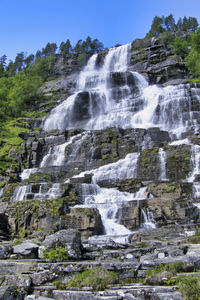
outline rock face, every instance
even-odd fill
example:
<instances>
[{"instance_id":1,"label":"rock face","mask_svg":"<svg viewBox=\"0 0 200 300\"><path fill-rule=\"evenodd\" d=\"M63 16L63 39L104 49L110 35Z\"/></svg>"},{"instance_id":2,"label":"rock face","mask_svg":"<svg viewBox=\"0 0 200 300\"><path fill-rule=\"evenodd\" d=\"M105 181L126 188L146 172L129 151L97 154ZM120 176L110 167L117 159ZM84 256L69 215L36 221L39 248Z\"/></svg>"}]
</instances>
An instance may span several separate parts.
<instances>
[{"instance_id":1,"label":"rock face","mask_svg":"<svg viewBox=\"0 0 200 300\"><path fill-rule=\"evenodd\" d=\"M172 275L168 270L163 270L156 276L148 276L146 271L157 265L169 263L176 265L183 261L182 272L194 272L199 266L199 255L198 236L200 197L200 87L195 84L186 83L189 75L184 63L171 47L163 44L161 37L152 40L148 39L136 40L132 44L105 51L90 59L88 66L79 73L76 57L62 59L57 57L56 66L57 74L68 75L45 84L41 89L52 100L51 107L44 103L39 109L41 113L49 113L45 118L32 121L32 131L21 133L22 151L18 154L21 170L14 170L10 179L2 185L0 208L0 238L2 242L0 249L0 271L1 297L13 299L14 295L20 299L38 299L48 297L55 299L142 299L183 299L177 286L165 286L165 279L171 279ZM117 279L113 284L104 283L104 291L98 292L87 286L73 289L65 286L74 275L92 269L104 269ZM146 284L134 284L135 280L145 280ZM47 260L46 252L51 254ZM35 126L40 126L40 130L36 130Z\"/></svg>"}]
</instances>

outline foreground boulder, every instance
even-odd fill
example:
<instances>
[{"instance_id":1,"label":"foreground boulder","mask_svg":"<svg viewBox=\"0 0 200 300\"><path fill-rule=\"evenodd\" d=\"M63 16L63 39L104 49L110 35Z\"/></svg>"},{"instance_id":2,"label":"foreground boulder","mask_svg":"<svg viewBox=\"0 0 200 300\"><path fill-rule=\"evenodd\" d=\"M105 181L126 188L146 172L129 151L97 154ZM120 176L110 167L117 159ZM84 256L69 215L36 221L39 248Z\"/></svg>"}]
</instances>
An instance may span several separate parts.
<instances>
[{"instance_id":1,"label":"foreground boulder","mask_svg":"<svg viewBox=\"0 0 200 300\"><path fill-rule=\"evenodd\" d=\"M60 247L62 247L67 250L68 254L68 258L73 259L80 259L82 255L82 251L81 238L80 233L74 229L69 229L67 230L61 230L57 232L54 234L47 236L44 241L44 245L47 250L54 249L55 249L59 246Z\"/></svg>"}]
</instances>

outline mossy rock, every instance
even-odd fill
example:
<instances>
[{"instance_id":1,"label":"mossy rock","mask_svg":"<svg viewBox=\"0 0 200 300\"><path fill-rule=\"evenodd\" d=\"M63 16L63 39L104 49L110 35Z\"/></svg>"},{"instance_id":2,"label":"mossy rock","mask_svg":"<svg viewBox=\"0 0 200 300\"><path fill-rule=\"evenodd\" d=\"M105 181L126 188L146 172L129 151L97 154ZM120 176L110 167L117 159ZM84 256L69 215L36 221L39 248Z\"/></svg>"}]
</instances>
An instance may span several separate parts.
<instances>
[{"instance_id":1,"label":"mossy rock","mask_svg":"<svg viewBox=\"0 0 200 300\"><path fill-rule=\"evenodd\" d=\"M13 234L22 237L28 236L38 231L43 231L44 234L49 234L59 230L60 216L64 215L68 210L68 205L66 199L55 199L45 200L41 201L35 200L22 201L13 203L7 207L6 213L8 214L12 229Z\"/></svg>"},{"instance_id":2,"label":"mossy rock","mask_svg":"<svg viewBox=\"0 0 200 300\"><path fill-rule=\"evenodd\" d=\"M157 180L160 172L160 165L158 153L159 148L156 147L151 149L145 150L140 153L138 165L138 177L144 180Z\"/></svg>"},{"instance_id":3,"label":"mossy rock","mask_svg":"<svg viewBox=\"0 0 200 300\"><path fill-rule=\"evenodd\" d=\"M165 152L166 150L167 156L166 164L167 174L167 178L169 178L169 180L174 181L186 179L189 174L191 170L190 162L191 160L191 147L187 145L182 145L180 146L174 146L166 147Z\"/></svg>"}]
</instances>

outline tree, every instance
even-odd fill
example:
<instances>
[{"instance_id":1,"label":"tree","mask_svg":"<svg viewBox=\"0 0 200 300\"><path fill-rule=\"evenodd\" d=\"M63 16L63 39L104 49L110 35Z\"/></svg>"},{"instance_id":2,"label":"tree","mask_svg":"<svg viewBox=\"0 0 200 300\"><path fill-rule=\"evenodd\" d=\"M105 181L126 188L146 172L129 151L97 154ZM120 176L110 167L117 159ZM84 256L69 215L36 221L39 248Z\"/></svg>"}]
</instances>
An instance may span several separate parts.
<instances>
[{"instance_id":1,"label":"tree","mask_svg":"<svg viewBox=\"0 0 200 300\"><path fill-rule=\"evenodd\" d=\"M169 31L176 31L176 26L174 17L171 13L170 15L164 18L164 22L166 30Z\"/></svg>"},{"instance_id":2,"label":"tree","mask_svg":"<svg viewBox=\"0 0 200 300\"><path fill-rule=\"evenodd\" d=\"M57 49L57 47L56 43L47 43L47 46L46 44L45 48L42 49L42 55L45 57L47 57L52 54L56 54L55 53Z\"/></svg>"},{"instance_id":3,"label":"tree","mask_svg":"<svg viewBox=\"0 0 200 300\"><path fill-rule=\"evenodd\" d=\"M16 68L16 72L17 71L23 70L22 69L24 65L25 53L23 52L17 53L17 56L16 56L14 64Z\"/></svg>"},{"instance_id":4,"label":"tree","mask_svg":"<svg viewBox=\"0 0 200 300\"><path fill-rule=\"evenodd\" d=\"M182 19L180 18L179 18L177 23L176 26L176 27L178 31L182 31L183 25Z\"/></svg>"},{"instance_id":5,"label":"tree","mask_svg":"<svg viewBox=\"0 0 200 300\"><path fill-rule=\"evenodd\" d=\"M10 60L7 66L6 71L7 76L14 76L16 72L16 66L12 60Z\"/></svg>"},{"instance_id":6,"label":"tree","mask_svg":"<svg viewBox=\"0 0 200 300\"><path fill-rule=\"evenodd\" d=\"M59 49L61 54L63 55L70 54L72 51L72 47L70 42L68 38L67 40L64 44L64 42L61 42Z\"/></svg>"},{"instance_id":7,"label":"tree","mask_svg":"<svg viewBox=\"0 0 200 300\"><path fill-rule=\"evenodd\" d=\"M0 57L0 77L4 76L4 73L6 65L7 56L5 55L4 55Z\"/></svg>"},{"instance_id":8,"label":"tree","mask_svg":"<svg viewBox=\"0 0 200 300\"><path fill-rule=\"evenodd\" d=\"M24 61L26 67L28 67L33 63L34 59L35 58L33 54L31 54L25 58Z\"/></svg>"},{"instance_id":9,"label":"tree","mask_svg":"<svg viewBox=\"0 0 200 300\"><path fill-rule=\"evenodd\" d=\"M153 36L158 35L164 31L163 24L163 17L161 17L155 16L152 23L151 28L148 34L146 35L149 36Z\"/></svg>"},{"instance_id":10,"label":"tree","mask_svg":"<svg viewBox=\"0 0 200 300\"><path fill-rule=\"evenodd\" d=\"M104 48L103 43L98 40L99 39L94 39L91 44L92 53L97 53L103 50Z\"/></svg>"},{"instance_id":11,"label":"tree","mask_svg":"<svg viewBox=\"0 0 200 300\"><path fill-rule=\"evenodd\" d=\"M74 49L77 54L79 54L83 52L83 48L82 45L83 43L82 38L80 41L79 39L74 48Z\"/></svg>"},{"instance_id":12,"label":"tree","mask_svg":"<svg viewBox=\"0 0 200 300\"><path fill-rule=\"evenodd\" d=\"M196 51L200 53L200 28L196 31L198 32L193 33L191 38L191 42L192 48Z\"/></svg>"},{"instance_id":13,"label":"tree","mask_svg":"<svg viewBox=\"0 0 200 300\"><path fill-rule=\"evenodd\" d=\"M8 56L4 55L0 57L0 63L3 67L5 70L7 57Z\"/></svg>"},{"instance_id":14,"label":"tree","mask_svg":"<svg viewBox=\"0 0 200 300\"><path fill-rule=\"evenodd\" d=\"M196 31L197 29L199 24L198 23L197 19L193 17L189 17L188 22L188 31Z\"/></svg>"},{"instance_id":15,"label":"tree","mask_svg":"<svg viewBox=\"0 0 200 300\"><path fill-rule=\"evenodd\" d=\"M198 32L194 32L191 37L191 49L187 57L186 58L186 63L188 67L188 68L194 76L200 76L200 28L196 31Z\"/></svg>"}]
</instances>

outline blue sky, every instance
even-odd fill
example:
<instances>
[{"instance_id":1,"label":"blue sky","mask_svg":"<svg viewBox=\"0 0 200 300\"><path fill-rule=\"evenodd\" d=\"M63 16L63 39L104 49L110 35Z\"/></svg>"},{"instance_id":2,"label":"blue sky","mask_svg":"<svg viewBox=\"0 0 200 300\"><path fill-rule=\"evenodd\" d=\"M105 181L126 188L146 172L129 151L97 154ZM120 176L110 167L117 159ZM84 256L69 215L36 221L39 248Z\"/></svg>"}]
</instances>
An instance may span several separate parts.
<instances>
[{"instance_id":1,"label":"blue sky","mask_svg":"<svg viewBox=\"0 0 200 300\"><path fill-rule=\"evenodd\" d=\"M166 16L172 13L177 21L179 17L188 16L196 17L200 24L200 0L122 0L0 0L1 13L0 22L0 56L6 54L9 59L14 59L17 53L23 51L29 53L35 53L38 49L42 49L48 42L56 42L59 47L61 41L69 39L74 46L79 39L85 39L88 35L93 38L97 38L103 43L105 47L111 47L118 43L123 44L128 43L137 38L142 38L149 30L154 16Z\"/></svg>"}]
</instances>

